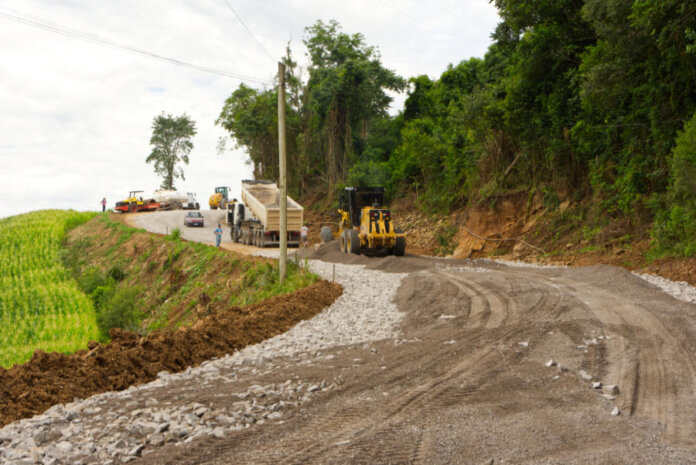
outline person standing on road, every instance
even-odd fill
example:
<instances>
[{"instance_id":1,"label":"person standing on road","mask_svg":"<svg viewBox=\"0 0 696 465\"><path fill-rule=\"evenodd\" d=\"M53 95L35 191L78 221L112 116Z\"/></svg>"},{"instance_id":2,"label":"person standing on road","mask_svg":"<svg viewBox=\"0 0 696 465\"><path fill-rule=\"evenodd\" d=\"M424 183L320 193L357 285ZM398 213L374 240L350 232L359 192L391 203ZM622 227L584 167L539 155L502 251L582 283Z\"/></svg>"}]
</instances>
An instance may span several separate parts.
<instances>
[{"instance_id":1,"label":"person standing on road","mask_svg":"<svg viewBox=\"0 0 696 465\"><path fill-rule=\"evenodd\" d=\"M106 198L104 197L101 201L102 208L102 212L105 212L105 210L107 202Z\"/></svg>"},{"instance_id":2,"label":"person standing on road","mask_svg":"<svg viewBox=\"0 0 696 465\"><path fill-rule=\"evenodd\" d=\"M300 231L301 243L301 247L308 247L308 228L306 224L305 224L301 227Z\"/></svg>"},{"instance_id":3,"label":"person standing on road","mask_svg":"<svg viewBox=\"0 0 696 465\"><path fill-rule=\"evenodd\" d=\"M215 237L215 241L216 247L220 247L221 240L223 232L221 228L221 224L219 222L217 226L217 227L214 231Z\"/></svg>"}]
</instances>

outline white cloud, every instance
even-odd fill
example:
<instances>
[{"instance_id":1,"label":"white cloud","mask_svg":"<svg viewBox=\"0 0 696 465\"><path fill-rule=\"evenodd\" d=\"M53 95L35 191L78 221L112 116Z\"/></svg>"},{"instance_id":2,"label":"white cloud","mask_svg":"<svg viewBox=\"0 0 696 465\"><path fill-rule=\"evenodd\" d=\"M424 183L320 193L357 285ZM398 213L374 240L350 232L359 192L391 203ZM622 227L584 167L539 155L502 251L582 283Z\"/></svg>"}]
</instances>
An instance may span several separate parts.
<instances>
[{"instance_id":1,"label":"white cloud","mask_svg":"<svg viewBox=\"0 0 696 465\"><path fill-rule=\"evenodd\" d=\"M146 162L153 118L163 111L176 115L186 112L196 121L198 130L190 165L185 167L186 181L176 183L179 190L196 192L204 205L215 186L228 185L238 191L241 179L251 176L244 152L237 149L221 157L216 154L217 139L226 133L213 124L226 98L240 82L55 34L0 17L0 184L3 194L0 201L0 217L41 208L97 209L99 200L105 195L111 205L133 189L155 190L161 181ZM449 64L484 54L498 17L488 0L434 0L427 2L412 0L355 0L351 2L283 0L277 1L228 0L271 56L280 57L291 38L294 56L306 67L303 44L304 28L319 20L337 19L346 33L362 32L368 44L379 48L384 64L406 78L423 73L436 78ZM189 62L272 81L277 68L243 28L223 0L171 0L90 2L86 0L26 0L19 2L0 0L0 11L99 36L104 39ZM395 98L395 105L402 105L403 96Z\"/></svg>"}]
</instances>

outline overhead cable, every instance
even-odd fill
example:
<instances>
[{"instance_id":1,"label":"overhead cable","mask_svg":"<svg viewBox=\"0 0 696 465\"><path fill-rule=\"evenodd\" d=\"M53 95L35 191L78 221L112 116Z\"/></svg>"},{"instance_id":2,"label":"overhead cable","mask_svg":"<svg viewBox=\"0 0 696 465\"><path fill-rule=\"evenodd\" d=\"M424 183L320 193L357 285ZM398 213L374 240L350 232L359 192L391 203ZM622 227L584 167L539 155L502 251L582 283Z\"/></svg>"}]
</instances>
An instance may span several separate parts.
<instances>
[{"instance_id":1,"label":"overhead cable","mask_svg":"<svg viewBox=\"0 0 696 465\"><path fill-rule=\"evenodd\" d=\"M261 49L270 60L274 62L275 61L269 53L257 39L248 27L229 2L228 0L224 0L226 4L250 36Z\"/></svg>"},{"instance_id":2,"label":"overhead cable","mask_svg":"<svg viewBox=\"0 0 696 465\"><path fill-rule=\"evenodd\" d=\"M206 66L189 63L178 59L169 57L135 47L118 43L93 34L69 29L64 27L9 13L0 10L0 17L64 36L115 49L137 54L144 57L208 73L241 80L255 82L264 84L268 84L269 80L241 74L225 70L218 69Z\"/></svg>"},{"instance_id":3,"label":"overhead cable","mask_svg":"<svg viewBox=\"0 0 696 465\"><path fill-rule=\"evenodd\" d=\"M423 21L423 18L418 18L413 16L402 9L395 6L391 4L386 0L381 0L382 5L393 10L405 18L418 25L423 28L428 29L434 32L447 35L461 40L464 36L459 35L443 29L433 26Z\"/></svg>"}]
</instances>

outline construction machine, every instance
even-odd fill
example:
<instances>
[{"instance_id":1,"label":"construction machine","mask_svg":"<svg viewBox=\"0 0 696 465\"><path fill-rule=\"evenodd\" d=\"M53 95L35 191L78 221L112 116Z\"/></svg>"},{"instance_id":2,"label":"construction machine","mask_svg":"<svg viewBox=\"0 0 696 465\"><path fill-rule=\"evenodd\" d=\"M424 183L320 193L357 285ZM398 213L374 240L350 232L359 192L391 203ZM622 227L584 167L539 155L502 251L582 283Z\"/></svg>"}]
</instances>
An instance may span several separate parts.
<instances>
[{"instance_id":1,"label":"construction machine","mask_svg":"<svg viewBox=\"0 0 696 465\"><path fill-rule=\"evenodd\" d=\"M242 180L241 201L232 200L228 205L226 222L230 225L230 234L232 241L259 247L280 245L280 192L275 182L264 180ZM288 247L297 247L300 243L300 232L303 222L303 208L290 197L286 197L286 226L287 234L286 238Z\"/></svg>"},{"instance_id":2,"label":"construction machine","mask_svg":"<svg viewBox=\"0 0 696 465\"><path fill-rule=\"evenodd\" d=\"M209 201L209 205L211 209L225 209L229 200L229 194L232 188L223 186L221 187L216 187L214 194L210 196Z\"/></svg>"},{"instance_id":3,"label":"construction machine","mask_svg":"<svg viewBox=\"0 0 696 465\"><path fill-rule=\"evenodd\" d=\"M326 226L321 228L322 241L326 243L336 237L340 240L340 247L343 252L359 254L388 253L398 256L404 256L406 244L405 234L400 229L395 227L392 219L390 210L384 206L385 189L381 187L346 187L339 197L339 209L340 221L338 227L338 232L334 235L333 228Z\"/></svg>"},{"instance_id":4,"label":"construction machine","mask_svg":"<svg viewBox=\"0 0 696 465\"><path fill-rule=\"evenodd\" d=\"M116 202L114 210L126 213L131 212L150 211L154 211L160 208L160 203L152 199L145 199L141 196L137 195L145 191L139 190L137 191L130 191L128 197L124 200Z\"/></svg>"},{"instance_id":5,"label":"construction machine","mask_svg":"<svg viewBox=\"0 0 696 465\"><path fill-rule=\"evenodd\" d=\"M200 204L199 204L195 193L191 192L187 192L187 197L186 201L182 204L182 209L200 210Z\"/></svg>"}]
</instances>

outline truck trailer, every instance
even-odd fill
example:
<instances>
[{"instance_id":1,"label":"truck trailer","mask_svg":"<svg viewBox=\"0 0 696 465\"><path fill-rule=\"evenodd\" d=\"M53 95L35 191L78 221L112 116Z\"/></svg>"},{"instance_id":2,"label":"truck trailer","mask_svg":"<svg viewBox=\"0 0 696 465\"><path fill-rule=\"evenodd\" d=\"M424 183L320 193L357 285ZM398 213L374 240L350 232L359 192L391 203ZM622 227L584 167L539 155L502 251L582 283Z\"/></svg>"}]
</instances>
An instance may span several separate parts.
<instances>
[{"instance_id":1,"label":"truck trailer","mask_svg":"<svg viewBox=\"0 0 696 465\"><path fill-rule=\"evenodd\" d=\"M249 245L254 245L260 247L280 245L280 193L276 184L272 181L258 180L242 180L241 201L229 203L227 207L227 222L230 226L230 234L232 241ZM303 224L303 208L295 201L287 196L287 246L297 248L300 244L300 230Z\"/></svg>"}]
</instances>

